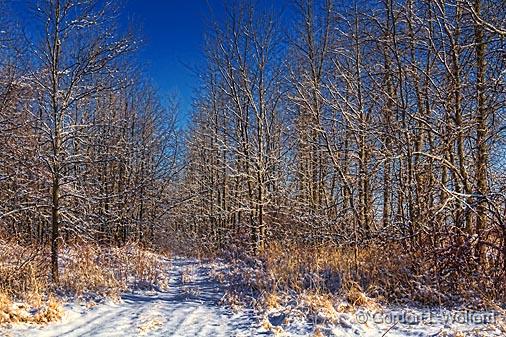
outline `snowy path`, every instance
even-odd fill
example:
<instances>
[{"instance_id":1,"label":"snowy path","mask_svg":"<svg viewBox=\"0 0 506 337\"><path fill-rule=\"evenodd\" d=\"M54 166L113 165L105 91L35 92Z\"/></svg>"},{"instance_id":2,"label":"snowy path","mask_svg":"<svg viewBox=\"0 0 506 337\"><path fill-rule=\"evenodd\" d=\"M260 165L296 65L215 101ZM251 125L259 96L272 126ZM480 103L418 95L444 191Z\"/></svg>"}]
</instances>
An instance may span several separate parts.
<instances>
[{"instance_id":1,"label":"snowy path","mask_svg":"<svg viewBox=\"0 0 506 337\"><path fill-rule=\"evenodd\" d=\"M145 291L123 295L120 303L107 302L99 304L90 309L83 304L66 304L64 316L61 321L44 326L26 325L16 325L11 328L0 328L0 336L13 337L32 337L125 336L195 336L238 337L274 335L267 330L251 310L244 309L236 314L218 303L225 293L223 287L210 276L213 268L225 268L192 260L175 257L172 262L168 292ZM419 309L414 308L390 308L372 314L380 314L364 321L364 312L361 308L355 313L338 312L334 324L320 325L325 336L375 337L384 335L388 331L387 337L423 337L434 336L441 337L476 336L499 337L506 336L506 327L501 319L501 324L474 324L470 322L460 322L462 315L454 316L459 319L451 323L444 321L460 312ZM313 336L315 327L305 319L298 318L292 321L289 326L282 325L283 336ZM293 309L282 308L266 313L269 320L275 326L276 318ZM392 319L406 316L406 323L392 324ZM434 319L427 321L426 316ZM433 316L427 313L438 314Z\"/></svg>"},{"instance_id":2,"label":"snowy path","mask_svg":"<svg viewBox=\"0 0 506 337\"><path fill-rule=\"evenodd\" d=\"M115 304L111 303L97 305L92 310L76 304L66 306L63 320L43 327L27 326L18 326L14 328L0 331L0 335L11 336L63 336L67 337L88 336L229 336L251 336L256 334L254 315L245 312L236 314L218 304L224 293L219 284L209 277L210 265L200 264L193 260L176 258L172 262L172 268L169 288L168 292L142 292L138 294L126 294L122 296L122 303Z\"/></svg>"}]
</instances>

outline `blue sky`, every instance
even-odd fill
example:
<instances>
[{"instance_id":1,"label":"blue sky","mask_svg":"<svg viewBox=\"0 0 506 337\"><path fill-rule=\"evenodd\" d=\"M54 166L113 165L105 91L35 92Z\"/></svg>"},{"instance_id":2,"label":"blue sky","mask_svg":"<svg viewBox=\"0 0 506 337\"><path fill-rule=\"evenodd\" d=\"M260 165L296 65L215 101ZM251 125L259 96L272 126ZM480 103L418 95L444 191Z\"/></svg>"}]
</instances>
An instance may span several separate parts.
<instances>
[{"instance_id":1,"label":"blue sky","mask_svg":"<svg viewBox=\"0 0 506 337\"><path fill-rule=\"evenodd\" d=\"M232 3L236 0L117 0L121 7L120 25L126 28L129 23L143 40L142 46L137 55L140 64L159 91L162 98L174 93L179 97L182 118L186 120L191 111L191 106L194 90L200 85L196 70L205 66L205 57L203 52L204 36L207 28L212 21L223 19L224 14L223 3ZM35 6L39 0L9 0L16 16L23 24L25 32L32 32L34 23L33 16ZM262 7L284 7L289 0L250 0Z\"/></svg>"},{"instance_id":2,"label":"blue sky","mask_svg":"<svg viewBox=\"0 0 506 337\"><path fill-rule=\"evenodd\" d=\"M219 17L222 10L223 0L116 0L121 7L120 26L127 27L130 23L143 42L137 56L139 63L158 90L162 98L174 93L178 95L183 116L187 116L190 112L193 93L199 82L194 69L205 64L205 60L202 50L205 31L213 17L209 14L213 12ZM21 23L24 31L28 34L36 30L37 21L33 17L38 0L8 0L9 7Z\"/></svg>"},{"instance_id":3,"label":"blue sky","mask_svg":"<svg viewBox=\"0 0 506 337\"><path fill-rule=\"evenodd\" d=\"M215 12L221 8L219 0L127 0L123 10L122 20L133 23L135 29L140 32L144 42L138 56L144 65L148 75L159 89L162 96L176 93L179 97L183 114L187 115L191 107L193 91L199 83L194 70L205 62L202 50L204 34L210 18L210 6Z\"/></svg>"},{"instance_id":4,"label":"blue sky","mask_svg":"<svg viewBox=\"0 0 506 337\"><path fill-rule=\"evenodd\" d=\"M193 95L199 84L196 69L205 65L205 59L203 51L204 35L211 22L215 20L223 20L224 14L224 3L232 3L236 0L123 0L126 2L123 10L122 21L127 22L133 22L145 41L139 53L139 57L146 70L147 74L158 88L162 97L175 92L179 97L182 117L186 117L190 114ZM261 8L285 8L289 0L252 0L252 2Z\"/></svg>"}]
</instances>

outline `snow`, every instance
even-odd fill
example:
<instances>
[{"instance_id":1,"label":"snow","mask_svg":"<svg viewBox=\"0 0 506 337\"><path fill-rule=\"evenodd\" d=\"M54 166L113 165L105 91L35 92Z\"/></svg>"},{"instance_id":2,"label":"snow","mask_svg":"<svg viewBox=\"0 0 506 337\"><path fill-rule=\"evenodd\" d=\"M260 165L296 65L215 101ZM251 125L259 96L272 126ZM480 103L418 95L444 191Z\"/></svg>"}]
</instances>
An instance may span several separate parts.
<instances>
[{"instance_id":1,"label":"snow","mask_svg":"<svg viewBox=\"0 0 506 337\"><path fill-rule=\"evenodd\" d=\"M322 336L351 337L376 337L384 335L390 337L404 337L408 336L425 337L437 336L442 337L462 337L467 336L480 337L501 337L506 336L506 325L504 325L504 317L492 312L477 312L456 310L419 308L389 308L375 312L360 308L357 312L347 312L337 313L331 321L326 321L323 315L312 321L303 318L303 313L293 308L284 308L280 310L270 310L264 314L264 322L268 322L269 329L258 330L266 332L278 332L282 331L284 336L321 336L314 332L319 331ZM485 324L482 319L489 319ZM289 325L284 324L288 321Z\"/></svg>"},{"instance_id":2,"label":"snow","mask_svg":"<svg viewBox=\"0 0 506 337\"><path fill-rule=\"evenodd\" d=\"M371 311L364 309L360 309L355 312L348 312L338 313L332 324L315 324L313 330L317 327L325 336L354 337L360 336L365 337L374 337L378 336L399 337L413 336L422 337L436 336L443 337L459 337L470 336L477 337L506 336L506 328L503 318L498 313L489 311L477 311L419 308L387 308L377 311ZM297 328L300 332L301 325Z\"/></svg>"},{"instance_id":3,"label":"snow","mask_svg":"<svg viewBox=\"0 0 506 337\"><path fill-rule=\"evenodd\" d=\"M247 336L281 335L286 336L318 336L317 331L323 336L360 336L367 337L386 336L390 337L413 336L448 336L506 336L506 327L504 323L504 316L495 311L475 311L421 308L413 307L406 308L396 307L369 309L359 309L355 311L336 311L334 316L330 321L323 316L310 320L300 304L261 312L241 307L233 309L223 305L227 282L219 282L213 277L218 271L227 269L227 264L202 262L192 259L175 257L172 261L168 290L164 291L136 291L124 294L119 302L107 301L94 305L94 303L69 303L65 305L65 314L61 321L43 326L27 325L17 325L0 329L0 336L39 336L44 337L57 336Z\"/></svg>"},{"instance_id":4,"label":"snow","mask_svg":"<svg viewBox=\"0 0 506 337\"><path fill-rule=\"evenodd\" d=\"M192 259L174 258L168 290L164 292L160 291L141 291L123 295L119 303L108 301L89 308L84 304L73 303L65 305L65 314L61 321L44 326L18 325L0 331L0 335L16 337L21 336L35 336L40 337L63 336L153 336L250 336L255 329L255 318L253 312L246 310L237 313L219 304L224 294L223 286L209 278L210 264L200 263ZM192 268L194 275L183 283L182 275Z\"/></svg>"}]
</instances>

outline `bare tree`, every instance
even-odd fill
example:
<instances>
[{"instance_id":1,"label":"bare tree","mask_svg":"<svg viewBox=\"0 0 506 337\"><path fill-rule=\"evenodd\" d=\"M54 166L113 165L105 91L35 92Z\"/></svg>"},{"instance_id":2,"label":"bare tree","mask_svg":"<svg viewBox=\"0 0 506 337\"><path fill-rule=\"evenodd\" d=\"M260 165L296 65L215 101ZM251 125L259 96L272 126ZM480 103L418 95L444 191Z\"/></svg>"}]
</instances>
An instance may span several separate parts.
<instances>
[{"instance_id":1,"label":"bare tree","mask_svg":"<svg viewBox=\"0 0 506 337\"><path fill-rule=\"evenodd\" d=\"M37 60L37 65L31 76L36 86L38 110L33 112L35 119L42 119L39 126L45 150L42 155L49 171L51 179L51 194L50 198L51 216L51 248L52 274L54 282L58 284L58 247L61 240L61 222L74 222L74 216L64 206L67 198L83 198L79 190L74 190L76 177L69 177L68 172L73 165L83 164L86 159L81 153L76 152L80 137L87 127L87 121L81 117L87 105L89 109L98 95L122 85L123 76L118 76L120 64L117 62L135 46L130 36L116 38L117 30L111 20L113 14L111 4L102 4L98 1L48 0L37 8L43 29L41 38L33 52Z\"/></svg>"}]
</instances>

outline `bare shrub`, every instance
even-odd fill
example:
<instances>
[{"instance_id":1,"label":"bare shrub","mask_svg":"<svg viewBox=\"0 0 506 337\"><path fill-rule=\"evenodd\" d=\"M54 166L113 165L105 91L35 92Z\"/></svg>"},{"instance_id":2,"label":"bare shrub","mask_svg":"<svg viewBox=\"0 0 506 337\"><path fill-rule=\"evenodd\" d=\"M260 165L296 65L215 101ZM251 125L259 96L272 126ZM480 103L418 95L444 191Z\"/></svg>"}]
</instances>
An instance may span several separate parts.
<instances>
[{"instance_id":1,"label":"bare shrub","mask_svg":"<svg viewBox=\"0 0 506 337\"><path fill-rule=\"evenodd\" d=\"M0 292L12 296L20 297L24 298L33 294L38 294L46 289L48 285L47 267L48 263L47 259L44 255L44 250L33 245L22 246L13 239L9 241L0 239Z\"/></svg>"},{"instance_id":2,"label":"bare shrub","mask_svg":"<svg viewBox=\"0 0 506 337\"><path fill-rule=\"evenodd\" d=\"M120 247L101 247L97 245L85 244L71 246L67 249L63 261L62 288L81 295L86 292L92 292L103 295L117 297L121 291L125 291L129 288L156 288L163 289L168 286L167 272L168 262L164 264L160 259L160 256L146 250L136 243L130 243Z\"/></svg>"}]
</instances>

